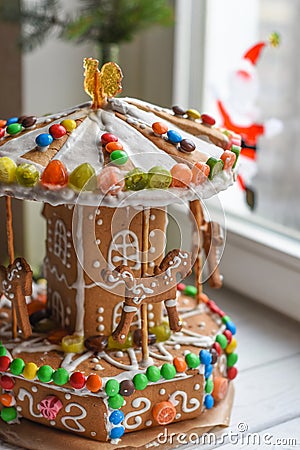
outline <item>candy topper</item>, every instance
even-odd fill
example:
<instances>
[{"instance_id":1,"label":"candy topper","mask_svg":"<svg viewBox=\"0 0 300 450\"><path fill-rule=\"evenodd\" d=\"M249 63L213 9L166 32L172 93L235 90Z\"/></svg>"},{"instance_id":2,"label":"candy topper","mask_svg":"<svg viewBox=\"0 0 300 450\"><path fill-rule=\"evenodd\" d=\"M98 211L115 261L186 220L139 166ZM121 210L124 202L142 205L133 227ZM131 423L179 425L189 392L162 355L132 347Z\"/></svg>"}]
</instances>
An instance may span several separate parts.
<instances>
[{"instance_id":1,"label":"candy topper","mask_svg":"<svg viewBox=\"0 0 300 450\"><path fill-rule=\"evenodd\" d=\"M116 63L110 62L103 65L100 72L98 68L99 60L92 58L85 58L83 66L85 70L84 75L85 76L84 85L85 92L92 98L92 109L98 109L106 103L107 98L113 97L122 91L121 83L123 76L121 69Z\"/></svg>"}]
</instances>

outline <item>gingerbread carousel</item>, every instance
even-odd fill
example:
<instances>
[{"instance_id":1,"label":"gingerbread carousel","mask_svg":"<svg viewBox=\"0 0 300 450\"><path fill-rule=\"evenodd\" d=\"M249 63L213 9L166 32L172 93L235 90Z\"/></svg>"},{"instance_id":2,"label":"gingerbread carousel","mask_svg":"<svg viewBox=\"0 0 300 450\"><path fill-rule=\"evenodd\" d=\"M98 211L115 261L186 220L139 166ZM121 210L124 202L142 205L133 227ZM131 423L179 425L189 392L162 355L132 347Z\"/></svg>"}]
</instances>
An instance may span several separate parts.
<instances>
[{"instance_id":1,"label":"gingerbread carousel","mask_svg":"<svg viewBox=\"0 0 300 450\"><path fill-rule=\"evenodd\" d=\"M136 99L115 97L121 90L122 71L115 63L107 63L99 71L97 59L87 58L84 62L84 88L93 101L38 119L33 116L14 117L0 122L0 195L5 196L9 267L0 266L0 376L1 430L17 427L24 420L89 439L117 444L124 434L154 427L161 427L201 416L225 400L230 382L236 375L236 327L229 317L203 292L203 265L206 260L210 286L220 288L223 282L218 267L218 248L223 245L222 229L204 214L202 201L231 185L235 179L236 165L240 150L240 137L230 131L216 129L214 119L193 109L185 110L177 106L169 110ZM44 263L45 282L33 282L31 269L27 261L14 255L11 197L41 201L44 205L42 213L47 223L46 252ZM191 249L176 248L165 254L168 207L174 203L188 203L193 229L193 244ZM194 269L195 287L184 282Z\"/></svg>"}]
</instances>

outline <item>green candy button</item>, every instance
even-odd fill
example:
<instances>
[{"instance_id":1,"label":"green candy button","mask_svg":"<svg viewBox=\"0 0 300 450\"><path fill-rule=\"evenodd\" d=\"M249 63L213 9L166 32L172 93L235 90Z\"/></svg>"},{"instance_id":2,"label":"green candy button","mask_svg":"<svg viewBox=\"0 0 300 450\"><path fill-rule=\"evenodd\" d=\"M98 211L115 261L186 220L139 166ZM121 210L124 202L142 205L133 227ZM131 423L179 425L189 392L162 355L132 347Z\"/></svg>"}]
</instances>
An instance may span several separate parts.
<instances>
[{"instance_id":1,"label":"green candy button","mask_svg":"<svg viewBox=\"0 0 300 450\"><path fill-rule=\"evenodd\" d=\"M184 290L184 294L190 296L194 297L194 295L195 297L197 293L197 289L196 287L191 285L187 285Z\"/></svg>"},{"instance_id":2,"label":"green candy button","mask_svg":"<svg viewBox=\"0 0 300 450\"><path fill-rule=\"evenodd\" d=\"M124 403L124 399L120 394L116 394L115 396L109 397L108 402L109 407L113 409L118 409L122 407Z\"/></svg>"},{"instance_id":3,"label":"green candy button","mask_svg":"<svg viewBox=\"0 0 300 450\"><path fill-rule=\"evenodd\" d=\"M47 365L44 365L40 367L37 372L37 376L40 381L46 383L51 381L53 374L54 371L51 366Z\"/></svg>"},{"instance_id":4,"label":"green candy button","mask_svg":"<svg viewBox=\"0 0 300 450\"><path fill-rule=\"evenodd\" d=\"M228 367L232 367L237 363L238 359L238 354L236 353L232 353L227 356L227 365Z\"/></svg>"},{"instance_id":5,"label":"green candy button","mask_svg":"<svg viewBox=\"0 0 300 450\"><path fill-rule=\"evenodd\" d=\"M216 343L217 341L220 345L222 349L225 349L228 344L228 341L225 335L221 334L218 334L216 337Z\"/></svg>"},{"instance_id":6,"label":"green candy button","mask_svg":"<svg viewBox=\"0 0 300 450\"><path fill-rule=\"evenodd\" d=\"M148 379L146 375L144 374L136 374L132 380L134 384L136 390L142 390L146 388L148 384Z\"/></svg>"},{"instance_id":7,"label":"green candy button","mask_svg":"<svg viewBox=\"0 0 300 450\"><path fill-rule=\"evenodd\" d=\"M147 368L146 375L149 381L153 382L157 382L161 377L160 370L158 367L154 366L150 366Z\"/></svg>"},{"instance_id":8,"label":"green candy button","mask_svg":"<svg viewBox=\"0 0 300 450\"><path fill-rule=\"evenodd\" d=\"M185 356L185 360L189 368L196 368L200 365L200 361L199 357L195 354L191 353L189 353Z\"/></svg>"},{"instance_id":9,"label":"green candy button","mask_svg":"<svg viewBox=\"0 0 300 450\"><path fill-rule=\"evenodd\" d=\"M166 379L167 380L173 379L175 377L176 373L176 369L173 364L167 363L166 363L162 365L161 369L161 373L162 377Z\"/></svg>"},{"instance_id":10,"label":"green candy button","mask_svg":"<svg viewBox=\"0 0 300 450\"><path fill-rule=\"evenodd\" d=\"M52 376L53 382L57 385L61 386L65 384L69 381L69 374L66 369L62 368L58 368L53 374Z\"/></svg>"},{"instance_id":11,"label":"green candy button","mask_svg":"<svg viewBox=\"0 0 300 450\"><path fill-rule=\"evenodd\" d=\"M21 374L22 373L25 366L25 362L20 358L15 358L10 364L10 371L13 375L17 375L17 376Z\"/></svg>"},{"instance_id":12,"label":"green candy button","mask_svg":"<svg viewBox=\"0 0 300 450\"><path fill-rule=\"evenodd\" d=\"M231 321L231 318L227 315L226 315L222 317L222 321L225 325L226 323Z\"/></svg>"},{"instance_id":13,"label":"green candy button","mask_svg":"<svg viewBox=\"0 0 300 450\"><path fill-rule=\"evenodd\" d=\"M122 150L114 150L110 155L110 159L114 164L119 165L125 165L128 160L128 156L126 152Z\"/></svg>"},{"instance_id":14,"label":"green candy button","mask_svg":"<svg viewBox=\"0 0 300 450\"><path fill-rule=\"evenodd\" d=\"M119 393L120 387L120 385L118 381L113 379L111 379L106 383L105 390L106 394L111 397L114 396L115 396Z\"/></svg>"},{"instance_id":15,"label":"green candy button","mask_svg":"<svg viewBox=\"0 0 300 450\"><path fill-rule=\"evenodd\" d=\"M17 415L17 411L15 407L3 407L0 414L3 421L8 422L10 422L16 419Z\"/></svg>"},{"instance_id":16,"label":"green candy button","mask_svg":"<svg viewBox=\"0 0 300 450\"><path fill-rule=\"evenodd\" d=\"M214 387L214 383L212 379L210 377L206 382L205 388L205 392L208 394L211 394L213 391Z\"/></svg>"},{"instance_id":17,"label":"green candy button","mask_svg":"<svg viewBox=\"0 0 300 450\"><path fill-rule=\"evenodd\" d=\"M22 129L22 125L18 123L13 123L9 125L8 125L6 129L7 133L11 135L18 134Z\"/></svg>"},{"instance_id":18,"label":"green candy button","mask_svg":"<svg viewBox=\"0 0 300 450\"><path fill-rule=\"evenodd\" d=\"M5 356L7 352L5 347L1 346L0 347L0 356Z\"/></svg>"}]
</instances>

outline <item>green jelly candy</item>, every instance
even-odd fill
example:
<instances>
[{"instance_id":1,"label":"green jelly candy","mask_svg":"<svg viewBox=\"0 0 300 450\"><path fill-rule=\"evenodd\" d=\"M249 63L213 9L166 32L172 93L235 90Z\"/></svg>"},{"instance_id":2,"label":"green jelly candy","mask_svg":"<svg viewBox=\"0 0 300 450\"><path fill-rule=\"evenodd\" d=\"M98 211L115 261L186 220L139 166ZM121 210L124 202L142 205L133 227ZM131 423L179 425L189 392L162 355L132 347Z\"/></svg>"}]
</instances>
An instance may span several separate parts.
<instances>
[{"instance_id":1,"label":"green jelly candy","mask_svg":"<svg viewBox=\"0 0 300 450\"><path fill-rule=\"evenodd\" d=\"M131 333L129 333L124 343L120 343L114 339L113 338L112 336L109 336L108 341L107 348L111 350L113 349L120 350L130 348L133 346L133 338Z\"/></svg>"},{"instance_id":2,"label":"green jelly candy","mask_svg":"<svg viewBox=\"0 0 300 450\"><path fill-rule=\"evenodd\" d=\"M6 130L8 134L13 135L17 134L22 131L22 125L19 123L13 123L9 125L8 125L6 129Z\"/></svg>"},{"instance_id":3,"label":"green jelly candy","mask_svg":"<svg viewBox=\"0 0 300 450\"><path fill-rule=\"evenodd\" d=\"M0 182L8 184L14 182L16 177L16 169L17 167L15 163L11 158L5 156L0 158Z\"/></svg>"},{"instance_id":4,"label":"green jelly candy","mask_svg":"<svg viewBox=\"0 0 300 450\"><path fill-rule=\"evenodd\" d=\"M25 362L20 358L15 358L10 364L10 371L13 375L17 375L17 376L21 374L22 373L25 366Z\"/></svg>"},{"instance_id":5,"label":"green jelly candy","mask_svg":"<svg viewBox=\"0 0 300 450\"><path fill-rule=\"evenodd\" d=\"M185 356L185 360L189 368L196 368L200 365L200 361L199 357L195 354L191 353L189 353Z\"/></svg>"},{"instance_id":6,"label":"green jelly candy","mask_svg":"<svg viewBox=\"0 0 300 450\"><path fill-rule=\"evenodd\" d=\"M37 374L38 379L42 382L47 383L51 381L52 377L54 371L51 366L47 365L43 365L38 369Z\"/></svg>"},{"instance_id":7,"label":"green jelly candy","mask_svg":"<svg viewBox=\"0 0 300 450\"><path fill-rule=\"evenodd\" d=\"M237 363L238 359L238 354L236 353L232 353L227 355L227 365L228 367L232 367Z\"/></svg>"},{"instance_id":8,"label":"green jelly candy","mask_svg":"<svg viewBox=\"0 0 300 450\"><path fill-rule=\"evenodd\" d=\"M52 376L53 382L57 385L61 386L65 384L69 381L69 374L66 369L62 368L58 368L53 374Z\"/></svg>"},{"instance_id":9,"label":"green jelly candy","mask_svg":"<svg viewBox=\"0 0 300 450\"><path fill-rule=\"evenodd\" d=\"M16 179L19 184L26 187L31 187L35 186L39 179L39 173L35 166L32 164L27 163L23 163L17 167L15 175L16 175Z\"/></svg>"},{"instance_id":10,"label":"green jelly candy","mask_svg":"<svg viewBox=\"0 0 300 450\"><path fill-rule=\"evenodd\" d=\"M236 155L236 159L232 167L235 168L238 159L241 151L241 147L234 145L232 145L231 150Z\"/></svg>"},{"instance_id":11,"label":"green jelly candy","mask_svg":"<svg viewBox=\"0 0 300 450\"><path fill-rule=\"evenodd\" d=\"M154 366L150 366L147 368L146 375L149 381L153 382L157 382L161 377L160 370L158 367Z\"/></svg>"},{"instance_id":12,"label":"green jelly candy","mask_svg":"<svg viewBox=\"0 0 300 450\"><path fill-rule=\"evenodd\" d=\"M152 327L149 329L150 333L152 333L156 335L157 342L163 342L167 340L168 340L171 335L171 331L168 323L161 323L163 324Z\"/></svg>"},{"instance_id":13,"label":"green jelly candy","mask_svg":"<svg viewBox=\"0 0 300 450\"><path fill-rule=\"evenodd\" d=\"M123 150L114 150L110 155L110 161L117 165L124 165L128 161L128 157L127 153Z\"/></svg>"},{"instance_id":14,"label":"green jelly candy","mask_svg":"<svg viewBox=\"0 0 300 450\"><path fill-rule=\"evenodd\" d=\"M213 391L214 387L214 383L212 379L210 377L206 382L205 388L205 392L208 394L211 394Z\"/></svg>"},{"instance_id":15,"label":"green jelly candy","mask_svg":"<svg viewBox=\"0 0 300 450\"><path fill-rule=\"evenodd\" d=\"M69 181L68 183L69 187L76 191L82 191L80 190L89 191L94 191L97 185L96 180L97 182L95 171L93 167L88 163L83 163L74 169L71 173L69 177Z\"/></svg>"},{"instance_id":16,"label":"green jelly candy","mask_svg":"<svg viewBox=\"0 0 300 450\"><path fill-rule=\"evenodd\" d=\"M125 184L127 189L129 190L138 191L144 189L148 186L148 174L144 172L139 168L134 168L132 171L128 172L125 176Z\"/></svg>"},{"instance_id":17,"label":"green jelly candy","mask_svg":"<svg viewBox=\"0 0 300 450\"><path fill-rule=\"evenodd\" d=\"M108 380L106 384L105 389L106 394L110 397L115 396L119 393L120 388L120 384L117 380L111 379L109 380Z\"/></svg>"},{"instance_id":18,"label":"green jelly candy","mask_svg":"<svg viewBox=\"0 0 300 450\"><path fill-rule=\"evenodd\" d=\"M146 375L144 374L136 374L132 380L134 384L136 390L142 390L146 388L148 384L148 379Z\"/></svg>"},{"instance_id":19,"label":"green jelly candy","mask_svg":"<svg viewBox=\"0 0 300 450\"><path fill-rule=\"evenodd\" d=\"M195 297L197 293L197 289L196 287L191 285L187 285L184 290L184 294L190 296Z\"/></svg>"},{"instance_id":20,"label":"green jelly candy","mask_svg":"<svg viewBox=\"0 0 300 450\"><path fill-rule=\"evenodd\" d=\"M161 189L167 189L170 185L172 181L172 176L170 172L166 169L160 166L156 166L152 168L151 168L148 173L149 181L149 186L150 188Z\"/></svg>"},{"instance_id":21,"label":"green jelly candy","mask_svg":"<svg viewBox=\"0 0 300 450\"><path fill-rule=\"evenodd\" d=\"M225 325L226 323L231 321L231 318L227 315L226 315L222 317L222 321Z\"/></svg>"},{"instance_id":22,"label":"green jelly candy","mask_svg":"<svg viewBox=\"0 0 300 450\"><path fill-rule=\"evenodd\" d=\"M176 373L176 369L173 364L168 363L164 363L161 368L161 373L162 377L166 379L167 380L173 379L175 377Z\"/></svg>"},{"instance_id":23,"label":"green jelly candy","mask_svg":"<svg viewBox=\"0 0 300 450\"><path fill-rule=\"evenodd\" d=\"M1 345L0 348L0 356L5 356L7 352L5 347Z\"/></svg>"},{"instance_id":24,"label":"green jelly candy","mask_svg":"<svg viewBox=\"0 0 300 450\"><path fill-rule=\"evenodd\" d=\"M10 422L16 419L17 415L17 411L15 407L3 407L0 414L3 421L8 422Z\"/></svg>"},{"instance_id":25,"label":"green jelly candy","mask_svg":"<svg viewBox=\"0 0 300 450\"><path fill-rule=\"evenodd\" d=\"M214 176L223 170L224 163L221 159L217 159L213 157L210 157L206 162L206 163L210 168L210 172L208 177L211 181L214 177Z\"/></svg>"},{"instance_id":26,"label":"green jelly candy","mask_svg":"<svg viewBox=\"0 0 300 450\"><path fill-rule=\"evenodd\" d=\"M216 337L216 343L217 341L220 345L222 349L225 349L228 344L228 341L225 335L221 334L218 334Z\"/></svg>"},{"instance_id":27,"label":"green jelly candy","mask_svg":"<svg viewBox=\"0 0 300 450\"><path fill-rule=\"evenodd\" d=\"M116 396L109 397L108 402L109 407L113 409L118 409L122 407L124 403L124 397L119 394L114 395Z\"/></svg>"}]
</instances>

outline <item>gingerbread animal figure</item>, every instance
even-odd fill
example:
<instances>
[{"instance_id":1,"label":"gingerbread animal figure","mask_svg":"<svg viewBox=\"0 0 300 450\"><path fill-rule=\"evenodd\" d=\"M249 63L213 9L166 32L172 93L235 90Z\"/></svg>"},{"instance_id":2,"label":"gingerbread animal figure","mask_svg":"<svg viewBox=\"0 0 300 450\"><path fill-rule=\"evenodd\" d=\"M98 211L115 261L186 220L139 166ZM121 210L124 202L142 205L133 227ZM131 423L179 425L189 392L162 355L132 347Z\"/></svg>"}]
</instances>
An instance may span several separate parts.
<instances>
[{"instance_id":1,"label":"gingerbread animal figure","mask_svg":"<svg viewBox=\"0 0 300 450\"><path fill-rule=\"evenodd\" d=\"M0 294L4 294L10 301L12 301L15 307L17 316L17 322L22 332L25 339L31 336L32 332L31 326L29 320L28 312L25 299L25 296L32 294L32 272L30 267L24 258L16 258L13 263L7 267L0 266Z\"/></svg>"},{"instance_id":2,"label":"gingerbread animal figure","mask_svg":"<svg viewBox=\"0 0 300 450\"><path fill-rule=\"evenodd\" d=\"M112 336L116 340L121 343L124 343L128 334L133 318L142 303L155 303L164 301L167 311L171 330L176 332L181 330L182 326L177 310L176 303L177 283L191 273L191 257L190 253L181 251L177 249L169 252L162 261L160 265L155 267L154 276L139 278L135 278L131 269L127 266L120 266L114 271L105 270L102 275L105 281L108 286L118 281L123 280L125 284L125 298L120 321Z\"/></svg>"}]
</instances>

